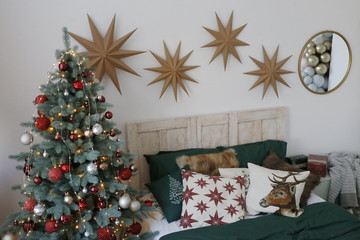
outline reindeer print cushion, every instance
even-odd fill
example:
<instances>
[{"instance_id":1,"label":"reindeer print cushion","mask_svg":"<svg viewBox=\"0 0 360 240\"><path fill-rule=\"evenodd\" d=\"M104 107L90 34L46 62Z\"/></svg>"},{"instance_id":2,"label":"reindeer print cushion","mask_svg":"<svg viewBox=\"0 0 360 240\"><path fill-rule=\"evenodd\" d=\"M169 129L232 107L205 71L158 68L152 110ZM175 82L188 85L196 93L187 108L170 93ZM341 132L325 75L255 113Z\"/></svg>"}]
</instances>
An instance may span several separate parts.
<instances>
[{"instance_id":1,"label":"reindeer print cushion","mask_svg":"<svg viewBox=\"0 0 360 240\"><path fill-rule=\"evenodd\" d=\"M184 228L193 227L199 227L213 225L221 225L234 222L243 219L245 215L245 182L238 177L229 178L218 176L210 176L186 170L182 170L183 188L183 201L180 226Z\"/></svg>"},{"instance_id":2,"label":"reindeer print cushion","mask_svg":"<svg viewBox=\"0 0 360 240\"><path fill-rule=\"evenodd\" d=\"M250 182L249 190L246 196L246 205L248 214L255 215L261 212L266 213L275 213L279 215L291 217L299 217L303 212L303 210L299 208L300 199L307 179L310 173L309 171L301 172L294 172L275 170L269 169L250 163L248 165L249 168Z\"/></svg>"}]
</instances>

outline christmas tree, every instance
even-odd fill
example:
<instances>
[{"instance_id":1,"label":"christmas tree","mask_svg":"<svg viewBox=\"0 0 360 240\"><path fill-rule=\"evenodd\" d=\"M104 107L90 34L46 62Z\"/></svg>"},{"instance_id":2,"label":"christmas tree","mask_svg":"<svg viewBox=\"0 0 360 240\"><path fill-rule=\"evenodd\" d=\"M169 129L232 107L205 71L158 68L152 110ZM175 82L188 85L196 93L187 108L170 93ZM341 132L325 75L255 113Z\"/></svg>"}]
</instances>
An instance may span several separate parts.
<instances>
[{"instance_id":1,"label":"christmas tree","mask_svg":"<svg viewBox=\"0 0 360 240\"><path fill-rule=\"evenodd\" d=\"M138 171L133 162L134 156L120 150L123 143L119 138L120 132L112 121L113 113L107 110L111 106L99 92L103 89L93 74L93 69L87 68L88 60L85 54L76 53L76 47L71 48L68 33L64 27L65 50L56 50L57 63L55 72L50 73L48 82L40 86L41 94L35 98L36 113L32 121L21 124L28 129L20 138L21 143L29 146L29 151L14 155L9 157L24 162L24 167L20 166L24 173L24 183L18 187L26 197L25 201L20 203L21 211L10 216L8 220L1 228L6 239L10 239L15 236L20 239L98 239L102 240L125 239L147 239L152 237L152 233L141 233L142 227L140 221L146 216L145 211L152 209L151 202L139 200L142 193L128 186L131 178Z\"/></svg>"}]
</instances>

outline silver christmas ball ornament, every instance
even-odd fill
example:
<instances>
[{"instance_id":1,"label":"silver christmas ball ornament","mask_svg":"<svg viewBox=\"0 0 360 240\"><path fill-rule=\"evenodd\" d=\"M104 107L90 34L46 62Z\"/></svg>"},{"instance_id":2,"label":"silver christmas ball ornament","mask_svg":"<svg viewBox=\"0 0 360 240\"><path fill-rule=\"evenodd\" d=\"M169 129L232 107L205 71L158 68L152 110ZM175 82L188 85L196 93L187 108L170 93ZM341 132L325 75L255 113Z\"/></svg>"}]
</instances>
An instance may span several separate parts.
<instances>
[{"instance_id":1,"label":"silver christmas ball ornament","mask_svg":"<svg viewBox=\"0 0 360 240\"><path fill-rule=\"evenodd\" d=\"M84 234L85 237L89 237L90 235L90 233L86 231Z\"/></svg>"},{"instance_id":2,"label":"silver christmas ball ornament","mask_svg":"<svg viewBox=\"0 0 360 240\"><path fill-rule=\"evenodd\" d=\"M107 170L108 168L108 163L104 162L100 164L99 167L101 170Z\"/></svg>"},{"instance_id":3,"label":"silver christmas ball ornament","mask_svg":"<svg viewBox=\"0 0 360 240\"><path fill-rule=\"evenodd\" d=\"M135 200L134 200L132 201L131 201L130 205L130 209L132 212L136 212L140 210L141 208L141 203L139 201Z\"/></svg>"},{"instance_id":4,"label":"silver christmas ball ornament","mask_svg":"<svg viewBox=\"0 0 360 240\"><path fill-rule=\"evenodd\" d=\"M89 129L84 131L84 135L86 138L90 138L93 137L94 134L93 134L92 130Z\"/></svg>"},{"instance_id":5,"label":"silver christmas ball ornament","mask_svg":"<svg viewBox=\"0 0 360 240\"><path fill-rule=\"evenodd\" d=\"M98 173L98 169L96 164L94 163L89 163L87 166L87 172L94 175Z\"/></svg>"},{"instance_id":6,"label":"silver christmas ball ornament","mask_svg":"<svg viewBox=\"0 0 360 240\"><path fill-rule=\"evenodd\" d=\"M98 135L102 133L103 129L101 125L97 123L94 125L93 124L92 131L95 135Z\"/></svg>"},{"instance_id":7,"label":"silver christmas ball ornament","mask_svg":"<svg viewBox=\"0 0 360 240\"><path fill-rule=\"evenodd\" d=\"M128 209L129 208L131 203L131 199L129 195L129 194L126 193L120 197L119 200L119 206L124 209Z\"/></svg>"},{"instance_id":8,"label":"silver christmas ball ornament","mask_svg":"<svg viewBox=\"0 0 360 240\"><path fill-rule=\"evenodd\" d=\"M46 210L44 205L40 203L36 205L35 206L33 210L33 211L36 216L40 216L43 215L43 214L45 211Z\"/></svg>"},{"instance_id":9,"label":"silver christmas ball ornament","mask_svg":"<svg viewBox=\"0 0 360 240\"><path fill-rule=\"evenodd\" d=\"M64 200L64 202L68 204L72 204L73 202L73 197L69 195L65 195Z\"/></svg>"},{"instance_id":10,"label":"silver christmas ball ornament","mask_svg":"<svg viewBox=\"0 0 360 240\"><path fill-rule=\"evenodd\" d=\"M49 153L45 150L43 153L43 157L48 157L49 155Z\"/></svg>"},{"instance_id":11,"label":"silver christmas ball ornament","mask_svg":"<svg viewBox=\"0 0 360 240\"><path fill-rule=\"evenodd\" d=\"M66 88L66 90L64 90L64 96L69 96L69 92Z\"/></svg>"},{"instance_id":12,"label":"silver christmas ball ornament","mask_svg":"<svg viewBox=\"0 0 360 240\"><path fill-rule=\"evenodd\" d=\"M16 238L12 233L8 233L4 235L3 234L2 240L16 240Z\"/></svg>"},{"instance_id":13,"label":"silver christmas ball ornament","mask_svg":"<svg viewBox=\"0 0 360 240\"><path fill-rule=\"evenodd\" d=\"M120 223L119 219L116 219L114 223L117 225L121 224Z\"/></svg>"},{"instance_id":14,"label":"silver christmas ball ornament","mask_svg":"<svg viewBox=\"0 0 360 240\"><path fill-rule=\"evenodd\" d=\"M138 173L138 169L136 165L134 164L133 163L130 167L130 169L132 172L132 176L134 176Z\"/></svg>"},{"instance_id":15,"label":"silver christmas ball ornament","mask_svg":"<svg viewBox=\"0 0 360 240\"><path fill-rule=\"evenodd\" d=\"M88 191L88 189L84 187L82 190L82 192L86 194Z\"/></svg>"},{"instance_id":16,"label":"silver christmas ball ornament","mask_svg":"<svg viewBox=\"0 0 360 240\"><path fill-rule=\"evenodd\" d=\"M32 143L33 141L33 135L28 132L26 132L22 134L20 138L20 142L25 145L28 145Z\"/></svg>"}]
</instances>

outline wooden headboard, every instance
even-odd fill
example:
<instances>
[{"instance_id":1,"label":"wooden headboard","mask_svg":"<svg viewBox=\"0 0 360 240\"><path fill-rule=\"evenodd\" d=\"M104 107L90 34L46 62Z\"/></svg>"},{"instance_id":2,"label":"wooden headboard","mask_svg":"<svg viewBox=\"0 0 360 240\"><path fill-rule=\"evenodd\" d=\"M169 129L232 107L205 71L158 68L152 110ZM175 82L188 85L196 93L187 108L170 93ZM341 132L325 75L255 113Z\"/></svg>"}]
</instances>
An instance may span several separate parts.
<instances>
[{"instance_id":1,"label":"wooden headboard","mask_svg":"<svg viewBox=\"0 0 360 240\"><path fill-rule=\"evenodd\" d=\"M139 170L138 174L132 177L132 186L142 189L144 188L144 183L150 182L148 165L143 155L146 154L155 154L162 151L176 150L190 148L211 148L219 146L229 146L266 140L270 139L286 141L287 116L285 107L277 107L255 110L250 110L224 113L183 117L150 121L129 123L127 125L127 144L129 153L136 154L138 158L134 160Z\"/></svg>"}]
</instances>

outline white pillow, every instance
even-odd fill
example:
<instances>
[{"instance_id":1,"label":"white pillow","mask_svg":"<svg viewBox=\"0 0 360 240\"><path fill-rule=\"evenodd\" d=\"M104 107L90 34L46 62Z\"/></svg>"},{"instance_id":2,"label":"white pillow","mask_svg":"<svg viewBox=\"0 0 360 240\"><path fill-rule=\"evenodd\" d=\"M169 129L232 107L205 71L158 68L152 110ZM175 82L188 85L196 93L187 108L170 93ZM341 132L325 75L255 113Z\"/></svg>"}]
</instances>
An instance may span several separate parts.
<instances>
[{"instance_id":1,"label":"white pillow","mask_svg":"<svg viewBox=\"0 0 360 240\"><path fill-rule=\"evenodd\" d=\"M218 168L219 172L222 177L235 178L237 179L239 184L244 187L245 187L245 194L247 194L250 183L249 178L249 172L248 168Z\"/></svg>"},{"instance_id":2,"label":"white pillow","mask_svg":"<svg viewBox=\"0 0 360 240\"><path fill-rule=\"evenodd\" d=\"M245 193L244 188L240 186L235 178L227 178L219 176L210 176L186 170L182 170L183 188L183 199L182 212L180 222L180 227L186 228L191 227L199 227L213 225L220 225L237 221L244 218L245 214Z\"/></svg>"},{"instance_id":3,"label":"white pillow","mask_svg":"<svg viewBox=\"0 0 360 240\"><path fill-rule=\"evenodd\" d=\"M251 215L255 215L260 212L271 213L275 212L280 215L292 217L296 217L302 214L303 210L299 208L300 198L304 188L306 179L310 173L309 171L301 172L292 172L268 169L251 163L248 163L250 178L250 184L248 193L246 196L246 202L247 212ZM291 204L285 208L284 204Z\"/></svg>"}]
</instances>

